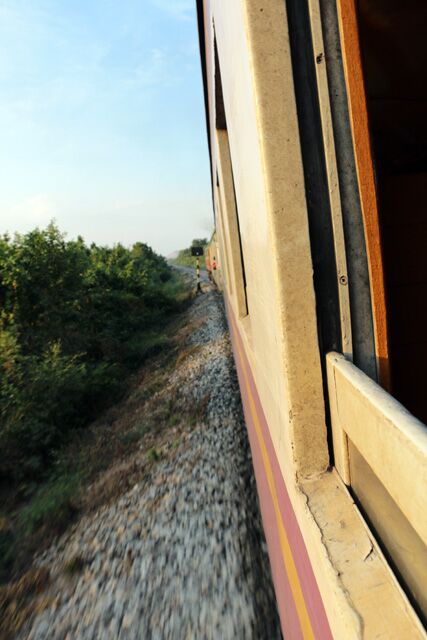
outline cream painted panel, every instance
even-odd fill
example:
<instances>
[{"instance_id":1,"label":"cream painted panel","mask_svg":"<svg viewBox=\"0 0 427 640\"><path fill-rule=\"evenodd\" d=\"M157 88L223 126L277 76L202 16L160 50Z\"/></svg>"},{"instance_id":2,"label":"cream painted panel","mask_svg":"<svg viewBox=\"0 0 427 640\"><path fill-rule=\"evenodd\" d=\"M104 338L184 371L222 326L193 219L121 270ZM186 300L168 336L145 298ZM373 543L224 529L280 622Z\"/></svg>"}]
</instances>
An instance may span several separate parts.
<instances>
[{"instance_id":1,"label":"cream painted panel","mask_svg":"<svg viewBox=\"0 0 427 640\"><path fill-rule=\"evenodd\" d=\"M233 304L236 315L239 318L245 317L248 312L247 308L245 287L243 275L242 260L240 244L238 223L233 181L233 177L227 131L219 129L216 133L216 141L218 153L218 170L220 186L220 194L222 197L222 211L224 215L226 228L230 247L234 289Z\"/></svg>"},{"instance_id":2,"label":"cream painted panel","mask_svg":"<svg viewBox=\"0 0 427 640\"><path fill-rule=\"evenodd\" d=\"M221 187L217 187L217 192L218 210L221 222L221 230L222 228L221 236L224 249L227 278L227 287L229 296L233 301L235 298L235 284L234 267L232 259L232 252L231 248L227 217L224 208L224 200Z\"/></svg>"},{"instance_id":3,"label":"cream painted panel","mask_svg":"<svg viewBox=\"0 0 427 640\"><path fill-rule=\"evenodd\" d=\"M315 321L314 299L305 204L302 192L302 173L296 129L295 111L284 10L284 1L268 3L270 17L260 16L262 24L256 25L260 4L249 0L205 0L206 24L215 23L223 68L222 72L232 157L246 263L249 305L254 304L253 313L239 321L243 340L270 428L281 468L325 605L334 638L347 640L380 636L383 625L382 608L386 600L390 608L387 624L390 639L426 637L418 620L378 549L372 552L369 533L343 484L333 471L300 485L295 482L296 472L318 474L326 465L324 437L316 438L324 427L324 417ZM306 444L310 449L310 433L312 447L321 451L317 461L303 460L303 471L298 457ZM305 421L305 440L295 442L295 430ZM211 130L214 134L211 83L209 87ZM298 468L293 462L294 443L296 447ZM284 49L285 62L275 59ZM215 168L217 152L213 144L212 155ZM285 84L275 88L274 82Z\"/></svg>"},{"instance_id":4,"label":"cream painted panel","mask_svg":"<svg viewBox=\"0 0 427 640\"><path fill-rule=\"evenodd\" d=\"M378 639L391 640L425 640L427 636L418 618L388 565L382 552L356 506L351 499L338 473L334 470L315 480L309 481L299 486L306 502L307 513L302 521L302 531L310 553L310 557L334 637L338 640L349 640L355 638L362 640ZM315 530L311 525L311 517L320 532L322 544L320 546Z\"/></svg>"},{"instance_id":5,"label":"cream painted panel","mask_svg":"<svg viewBox=\"0 0 427 640\"><path fill-rule=\"evenodd\" d=\"M223 282L221 266L221 260L219 243L216 232L215 234L215 253L217 264L217 268L214 273L214 279L219 289L219 290L223 291Z\"/></svg>"},{"instance_id":6,"label":"cream painted panel","mask_svg":"<svg viewBox=\"0 0 427 640\"><path fill-rule=\"evenodd\" d=\"M240 1L225 4L219 3L219 13L214 12L214 18L220 63L232 163L239 214L242 245L245 261L249 323L243 324L245 345L250 348L249 356L259 391L273 431L273 439L279 440L284 437L289 422L288 415L287 397L283 382L283 366L281 356L280 325L277 310L276 295L273 277L273 260L267 216L265 189L257 129L255 106L245 31L243 27ZM287 460L292 460L290 438L286 432Z\"/></svg>"},{"instance_id":7,"label":"cream painted panel","mask_svg":"<svg viewBox=\"0 0 427 640\"><path fill-rule=\"evenodd\" d=\"M236 283L235 267L233 257L233 250L230 236L229 223L226 200L224 196L224 189L222 181L219 178L219 185L215 186L216 194L216 206L219 218L221 222L221 239L224 247L227 272L227 282L228 296L235 307L236 293L235 281ZM220 160L220 156L218 153L217 158L217 165L218 177L220 176L221 170L219 162Z\"/></svg>"},{"instance_id":8,"label":"cream painted panel","mask_svg":"<svg viewBox=\"0 0 427 640\"><path fill-rule=\"evenodd\" d=\"M365 460L349 439L349 454L352 489L360 502L372 525L375 529L376 534L392 559L408 589L423 612L427 614L427 594L426 590L427 574L427 547L420 538Z\"/></svg>"},{"instance_id":9,"label":"cream painted panel","mask_svg":"<svg viewBox=\"0 0 427 640\"><path fill-rule=\"evenodd\" d=\"M219 290L222 291L223 289L222 274L222 260L220 247L218 237L218 231L217 233L218 226L216 209L216 205L214 202L215 212L215 227L216 229L213 235L211 243L212 243L212 247L211 252L213 257L215 258L216 266L217 267L212 273L214 280Z\"/></svg>"},{"instance_id":10,"label":"cream painted panel","mask_svg":"<svg viewBox=\"0 0 427 640\"><path fill-rule=\"evenodd\" d=\"M222 211L221 208L219 190L217 186L215 186L214 191L215 214L217 229L218 227L218 233L219 255L221 260L220 265L221 273L221 277L225 287L229 290L231 290L230 283L230 276L229 271L226 238L223 227Z\"/></svg>"},{"instance_id":11,"label":"cream painted panel","mask_svg":"<svg viewBox=\"0 0 427 640\"><path fill-rule=\"evenodd\" d=\"M317 427L314 413L300 413L296 422L287 415L291 407L296 410L296 400L317 406L320 430L323 424L323 406L316 394L322 393L312 372L320 366L316 355L311 353L315 339L315 328L310 322L314 317L314 299L311 287L299 288L311 278L311 267L301 258L309 253L306 218L301 217L301 203L295 208L290 197L284 199L279 210L271 209L275 202L273 173L262 159L267 152L263 138L269 136L273 145L275 136L279 137L278 145L283 144L283 132L274 119L270 127L258 129L259 106L262 96L256 95L251 75L254 64L251 47L250 27L246 9L256 11L256 3L239 0L212 0L215 15L210 14L211 1L205 0L207 26L215 19L220 46L227 49L223 52L227 116L234 101L234 110L230 126L238 128L230 144L235 173L239 170L238 200L240 209L245 202L245 213L239 211L242 223L245 216L244 247L266 249L247 257L248 296L254 303L254 328L249 315L239 321L246 350L267 417L283 474L325 605L334 638L346 640L379 637L384 626L381 611L386 600L390 609L386 623L390 639L426 637L417 618L378 549L371 549L369 532L354 505L344 486L335 473L324 473L318 478L302 484L296 484L292 449L294 425L308 416L310 428ZM295 176L295 190L301 189L301 167L295 159L299 151L289 144L284 146L288 155L284 162L274 153L269 159L277 163L276 171L287 170L287 177ZM277 26L283 37L279 22L283 17L283 2L269 4L276 13L272 25L263 27L265 41ZM295 330L303 335L305 317L301 313L309 317L307 343L298 344L298 333L284 336L289 324L296 321ZM270 221L284 215L281 239L274 240L275 227ZM302 273L298 275L298 257L293 260L292 245L280 245L283 239L292 242L302 264ZM304 379L307 367L308 386L302 394L298 392L296 369L301 383ZM262 83L262 41L261 37L258 64L258 81ZM283 283L279 272L288 257L289 262ZM261 302L274 305L262 313ZM286 106L293 118L292 97ZM213 166L216 167L216 149L212 148ZM288 89L292 76L287 64ZM306 302L300 307L291 306L302 299ZM281 184L279 194L286 193L286 185ZM259 110L268 109L268 97L264 96L266 104ZM260 334L266 330L271 334L264 339ZM214 123L211 103L211 132ZM267 319L267 330L262 325L262 319ZM289 291L292 296L285 299L284 293ZM292 288L292 274L297 277ZM287 360L294 360L288 368Z\"/></svg>"},{"instance_id":12,"label":"cream painted panel","mask_svg":"<svg viewBox=\"0 0 427 640\"><path fill-rule=\"evenodd\" d=\"M336 410L333 416L335 429L344 431L377 476L425 544L427 539L427 428L378 385L340 354L330 353L327 357L328 376L335 399Z\"/></svg>"},{"instance_id":13,"label":"cream painted panel","mask_svg":"<svg viewBox=\"0 0 427 640\"><path fill-rule=\"evenodd\" d=\"M307 477L320 473L328 466L322 383L318 347L312 269L304 186L284 2L270 3L268 11L260 12L259 1L243 0L226 3L216 0L213 4L214 17L238 206L247 280L247 292L252 337L254 374L276 447L287 455L279 461L289 475L289 459L295 462L291 473Z\"/></svg>"},{"instance_id":14,"label":"cream painted panel","mask_svg":"<svg viewBox=\"0 0 427 640\"><path fill-rule=\"evenodd\" d=\"M233 251L230 239L229 222L225 206L224 195L221 186L218 190L218 197L219 201L218 206L220 211L222 230L222 240L226 254L226 260L228 275L228 282L227 291L228 299L233 309L237 310L237 297L236 284L235 267L233 257Z\"/></svg>"}]
</instances>

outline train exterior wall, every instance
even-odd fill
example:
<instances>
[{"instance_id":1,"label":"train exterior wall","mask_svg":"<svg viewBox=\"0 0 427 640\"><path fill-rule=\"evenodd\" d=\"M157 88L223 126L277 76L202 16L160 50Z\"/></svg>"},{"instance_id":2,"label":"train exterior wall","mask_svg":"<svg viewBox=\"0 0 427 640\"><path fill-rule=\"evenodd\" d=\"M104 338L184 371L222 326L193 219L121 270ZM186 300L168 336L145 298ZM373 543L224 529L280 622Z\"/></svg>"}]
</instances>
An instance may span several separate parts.
<instances>
[{"instance_id":1,"label":"train exterior wall","mask_svg":"<svg viewBox=\"0 0 427 640\"><path fill-rule=\"evenodd\" d=\"M218 265L225 297L268 546L283 631L286 638L346 639L384 637L392 639L425 637L417 619L337 472L330 469L325 418L324 396L316 319L316 306L302 164L289 43L285 2L248 0L206 0L198 5L203 24L202 44L205 67L218 254ZM218 96L214 93L220 72L227 129L217 130ZM234 183L236 212L227 192L227 180ZM240 246L231 237L237 215ZM224 136L229 149L232 177L224 149ZM244 281L238 267L240 259L244 261ZM219 57L215 68L215 41Z\"/></svg>"},{"instance_id":2,"label":"train exterior wall","mask_svg":"<svg viewBox=\"0 0 427 640\"><path fill-rule=\"evenodd\" d=\"M206 267L210 275L210 277L216 285L219 290L222 291L222 275L220 253L216 231L212 237L206 250Z\"/></svg>"}]
</instances>

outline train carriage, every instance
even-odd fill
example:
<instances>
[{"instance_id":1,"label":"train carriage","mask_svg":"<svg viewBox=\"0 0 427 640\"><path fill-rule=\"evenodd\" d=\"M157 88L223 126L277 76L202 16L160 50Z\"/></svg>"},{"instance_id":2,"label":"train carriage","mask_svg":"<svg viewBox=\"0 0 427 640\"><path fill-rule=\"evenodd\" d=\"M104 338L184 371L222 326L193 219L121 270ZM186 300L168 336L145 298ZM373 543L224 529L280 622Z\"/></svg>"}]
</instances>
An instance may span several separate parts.
<instances>
[{"instance_id":1,"label":"train carriage","mask_svg":"<svg viewBox=\"0 0 427 640\"><path fill-rule=\"evenodd\" d=\"M218 265L216 278L224 292L282 628L285 638L376 638L401 639L426 637L424 625L427 614L427 396L426 392L427 326L427 83L424 76L427 65L427 4L420 0L222 0L199 0L197 4L212 176Z\"/></svg>"},{"instance_id":2,"label":"train carriage","mask_svg":"<svg viewBox=\"0 0 427 640\"><path fill-rule=\"evenodd\" d=\"M219 267L220 261L219 250L217 236L216 232L214 232L205 251L205 260L206 268L209 277L211 281L215 282L219 289L222 289L221 270Z\"/></svg>"}]
</instances>

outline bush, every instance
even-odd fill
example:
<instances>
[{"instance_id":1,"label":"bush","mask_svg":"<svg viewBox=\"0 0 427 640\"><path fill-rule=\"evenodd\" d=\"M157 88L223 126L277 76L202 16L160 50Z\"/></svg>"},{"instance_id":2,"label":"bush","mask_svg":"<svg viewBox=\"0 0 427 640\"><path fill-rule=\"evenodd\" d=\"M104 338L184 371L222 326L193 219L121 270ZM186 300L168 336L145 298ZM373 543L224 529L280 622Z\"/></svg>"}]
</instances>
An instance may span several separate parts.
<instances>
[{"instance_id":1,"label":"bush","mask_svg":"<svg viewBox=\"0 0 427 640\"><path fill-rule=\"evenodd\" d=\"M190 267L195 268L196 264L196 258L191 255L191 248L197 246L205 248L208 246L208 240L205 238L201 239L194 239L192 242L191 247L179 251L177 258L173 262L178 265ZM205 259L205 255L199 257L200 268L204 269L206 268Z\"/></svg>"},{"instance_id":2,"label":"bush","mask_svg":"<svg viewBox=\"0 0 427 640\"><path fill-rule=\"evenodd\" d=\"M48 473L57 452L77 429L84 427L104 407L120 396L128 373L146 357L168 344L162 333L162 326L169 315L178 309L184 297L182 286L164 259L143 243L136 243L130 250L118 244L112 248L86 245L82 238L69 242L53 223L44 230L37 229L27 234L0 238L0 446L0 479L15 482L38 480Z\"/></svg>"},{"instance_id":3,"label":"bush","mask_svg":"<svg viewBox=\"0 0 427 640\"><path fill-rule=\"evenodd\" d=\"M62 356L59 343L52 343L40 357L33 355L23 356L16 341L14 347L9 349L7 363L2 357L2 374L0 378L1 423L0 436L0 449L3 454L0 458L0 474L13 479L19 479L26 476L39 476L49 463L52 452L65 437L66 431L72 427L77 428L84 424L85 416L79 401L85 397L88 379L86 368L77 356Z\"/></svg>"}]
</instances>

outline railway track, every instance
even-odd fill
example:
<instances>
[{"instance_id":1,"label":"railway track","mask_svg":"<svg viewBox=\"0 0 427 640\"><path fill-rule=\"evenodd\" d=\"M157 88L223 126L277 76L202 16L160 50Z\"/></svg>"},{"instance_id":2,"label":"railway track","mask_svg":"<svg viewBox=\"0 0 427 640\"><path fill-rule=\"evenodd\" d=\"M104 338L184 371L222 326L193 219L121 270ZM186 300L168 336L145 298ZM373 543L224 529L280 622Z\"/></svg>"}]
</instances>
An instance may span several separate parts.
<instances>
[{"instance_id":1,"label":"railway track","mask_svg":"<svg viewBox=\"0 0 427 640\"><path fill-rule=\"evenodd\" d=\"M37 560L37 565L48 568L51 585L44 595L42 611L30 620L16 638L33 640L58 639L132 638L155 639L272 639L281 637L265 543L262 531L250 455L221 296L209 285L205 285L205 294L196 298L187 312L186 322L194 328L186 340L181 360L158 395L157 402L173 399L176 412L188 419L190 407L195 412L192 424L184 427L178 442L164 448L149 473L116 500L82 519ZM144 461L147 453L141 450L137 455Z\"/></svg>"}]
</instances>

